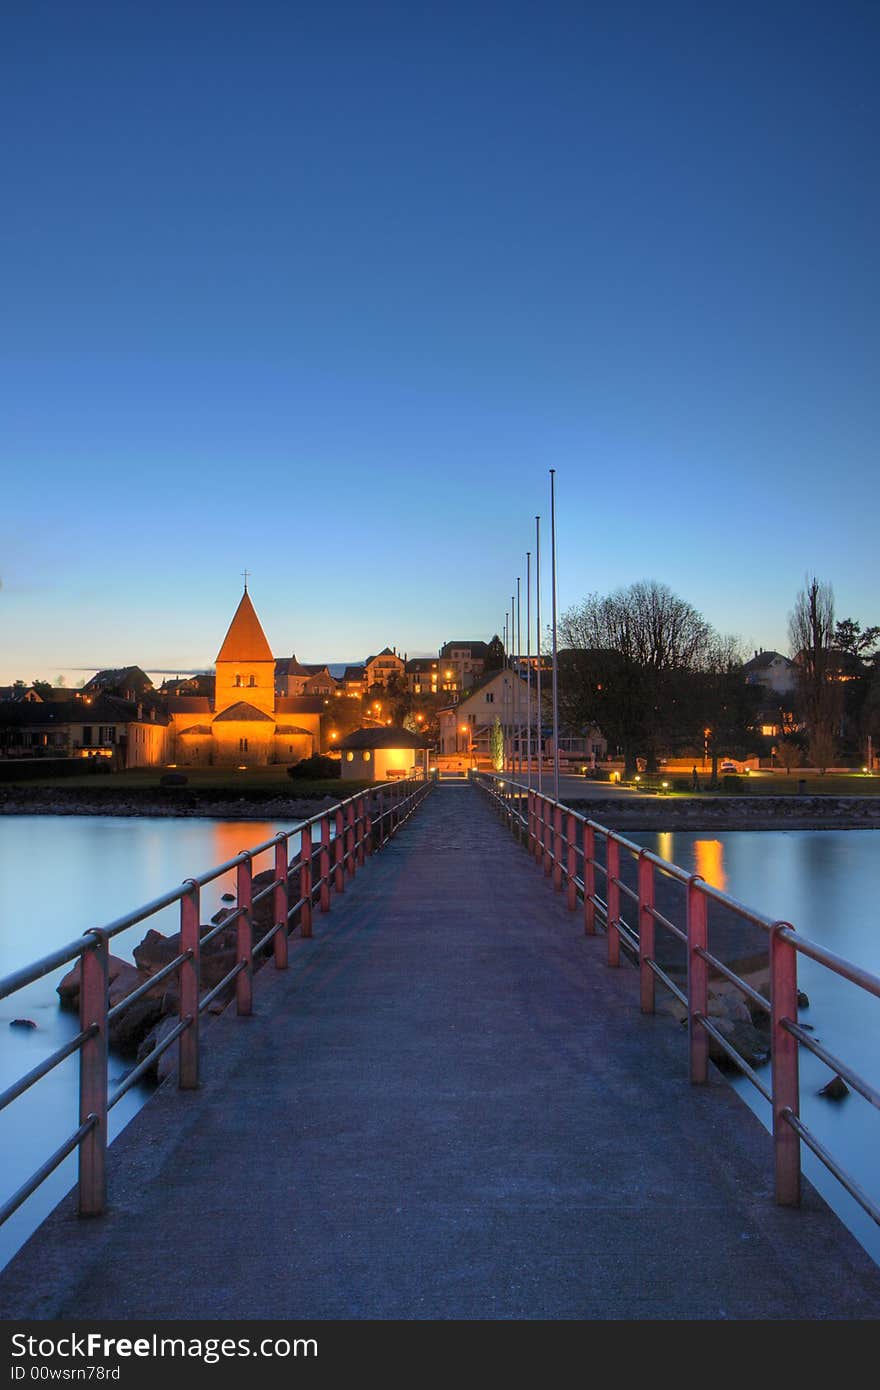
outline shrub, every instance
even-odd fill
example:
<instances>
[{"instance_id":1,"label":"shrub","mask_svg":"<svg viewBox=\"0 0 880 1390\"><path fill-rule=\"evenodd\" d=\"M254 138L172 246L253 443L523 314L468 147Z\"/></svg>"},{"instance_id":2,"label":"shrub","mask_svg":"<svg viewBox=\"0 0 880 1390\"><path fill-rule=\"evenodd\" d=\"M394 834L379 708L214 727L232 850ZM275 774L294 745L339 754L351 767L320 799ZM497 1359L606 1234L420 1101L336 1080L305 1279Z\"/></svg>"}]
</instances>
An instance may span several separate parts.
<instances>
[{"instance_id":1,"label":"shrub","mask_svg":"<svg viewBox=\"0 0 880 1390\"><path fill-rule=\"evenodd\" d=\"M188 784L188 778L186 774L181 772L173 771L164 774L160 780L160 787L173 787L184 786Z\"/></svg>"},{"instance_id":2,"label":"shrub","mask_svg":"<svg viewBox=\"0 0 880 1390\"><path fill-rule=\"evenodd\" d=\"M732 793L738 793L742 791L745 778L739 775L729 774L725 774L721 780L722 789L727 792Z\"/></svg>"},{"instance_id":3,"label":"shrub","mask_svg":"<svg viewBox=\"0 0 880 1390\"><path fill-rule=\"evenodd\" d=\"M287 767L287 775L293 779L327 780L341 777L341 764L339 760L328 757L324 755L316 754Z\"/></svg>"}]
</instances>

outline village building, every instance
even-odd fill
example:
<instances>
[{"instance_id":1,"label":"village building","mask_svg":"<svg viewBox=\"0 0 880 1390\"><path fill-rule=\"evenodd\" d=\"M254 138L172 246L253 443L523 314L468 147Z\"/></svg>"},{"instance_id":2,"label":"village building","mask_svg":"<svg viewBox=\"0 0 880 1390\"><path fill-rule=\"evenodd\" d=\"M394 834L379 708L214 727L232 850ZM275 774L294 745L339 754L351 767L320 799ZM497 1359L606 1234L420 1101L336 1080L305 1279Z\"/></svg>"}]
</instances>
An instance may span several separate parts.
<instances>
[{"instance_id":1,"label":"village building","mask_svg":"<svg viewBox=\"0 0 880 1390\"><path fill-rule=\"evenodd\" d=\"M515 729L526 724L527 697L528 689L526 681L509 669L502 669L486 676L458 701L439 712L440 740L440 751L443 755L472 754L478 757L490 757L490 730L498 718L507 741L511 738Z\"/></svg>"},{"instance_id":2,"label":"village building","mask_svg":"<svg viewBox=\"0 0 880 1390\"><path fill-rule=\"evenodd\" d=\"M427 776L429 751L423 738L402 727L388 726L376 728L360 728L340 742L342 779L385 781L416 775Z\"/></svg>"},{"instance_id":3,"label":"village building","mask_svg":"<svg viewBox=\"0 0 880 1390\"><path fill-rule=\"evenodd\" d=\"M441 690L449 692L467 691L474 687L484 672L490 645L485 642L472 639L457 639L444 643L439 653L441 680Z\"/></svg>"},{"instance_id":4,"label":"village building","mask_svg":"<svg viewBox=\"0 0 880 1390\"><path fill-rule=\"evenodd\" d=\"M167 701L172 731L174 761L180 765L203 764L246 766L296 762L321 750L321 718L327 697L313 694L281 695L276 694L276 662L246 588L217 656L213 698L206 696L174 696Z\"/></svg>"},{"instance_id":5,"label":"village building","mask_svg":"<svg viewBox=\"0 0 880 1390\"><path fill-rule=\"evenodd\" d=\"M379 685L385 688L394 683L402 684L405 671L405 660L397 654L396 650L387 647L377 655L368 657L364 664L366 689Z\"/></svg>"},{"instance_id":6,"label":"village building","mask_svg":"<svg viewBox=\"0 0 880 1390\"><path fill-rule=\"evenodd\" d=\"M0 703L0 757L7 759L58 758L106 762L113 769L160 765L166 761L169 748L169 719L157 704L130 701L107 695L72 695L67 691L67 700L26 700Z\"/></svg>"},{"instance_id":7,"label":"village building","mask_svg":"<svg viewBox=\"0 0 880 1390\"><path fill-rule=\"evenodd\" d=\"M437 694L440 688L440 663L438 658L413 658L406 661L406 685L409 692L416 695Z\"/></svg>"}]
</instances>

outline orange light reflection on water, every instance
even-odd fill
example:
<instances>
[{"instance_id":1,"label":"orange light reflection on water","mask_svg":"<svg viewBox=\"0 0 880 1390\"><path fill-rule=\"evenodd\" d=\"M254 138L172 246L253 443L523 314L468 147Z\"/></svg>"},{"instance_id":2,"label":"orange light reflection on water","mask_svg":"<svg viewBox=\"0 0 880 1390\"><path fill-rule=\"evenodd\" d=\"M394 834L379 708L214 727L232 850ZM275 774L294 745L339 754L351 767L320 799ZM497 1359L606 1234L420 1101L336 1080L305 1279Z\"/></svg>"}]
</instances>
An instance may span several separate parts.
<instances>
[{"instance_id":1,"label":"orange light reflection on water","mask_svg":"<svg viewBox=\"0 0 880 1390\"><path fill-rule=\"evenodd\" d=\"M698 840L694 842L695 871L709 884L725 892L727 885L727 878L723 863L724 855L724 847L719 840Z\"/></svg>"}]
</instances>

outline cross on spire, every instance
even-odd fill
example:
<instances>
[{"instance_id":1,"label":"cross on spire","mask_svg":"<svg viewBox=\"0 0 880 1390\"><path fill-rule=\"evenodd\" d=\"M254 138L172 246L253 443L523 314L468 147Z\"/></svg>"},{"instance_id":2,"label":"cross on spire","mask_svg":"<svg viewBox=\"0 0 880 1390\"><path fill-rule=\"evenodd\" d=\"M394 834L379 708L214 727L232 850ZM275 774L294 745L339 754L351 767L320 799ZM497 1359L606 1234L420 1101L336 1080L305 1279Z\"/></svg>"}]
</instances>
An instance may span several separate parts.
<instances>
[{"instance_id":1,"label":"cross on spire","mask_svg":"<svg viewBox=\"0 0 880 1390\"><path fill-rule=\"evenodd\" d=\"M247 592L248 588L248 578L251 572L246 569L242 573L244 580L244 591Z\"/></svg>"}]
</instances>

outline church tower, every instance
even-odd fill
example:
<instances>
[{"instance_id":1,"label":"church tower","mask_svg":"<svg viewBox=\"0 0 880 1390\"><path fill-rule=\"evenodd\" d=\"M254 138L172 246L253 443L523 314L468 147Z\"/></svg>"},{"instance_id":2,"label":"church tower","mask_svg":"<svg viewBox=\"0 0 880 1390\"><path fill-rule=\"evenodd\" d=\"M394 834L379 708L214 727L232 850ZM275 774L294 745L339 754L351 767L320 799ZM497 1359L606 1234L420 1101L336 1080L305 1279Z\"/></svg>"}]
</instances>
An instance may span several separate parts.
<instances>
[{"instance_id":1,"label":"church tower","mask_svg":"<svg viewBox=\"0 0 880 1390\"><path fill-rule=\"evenodd\" d=\"M249 706L272 719L275 712L275 661L246 587L216 659L216 675L214 709L216 717L239 702Z\"/></svg>"}]
</instances>

